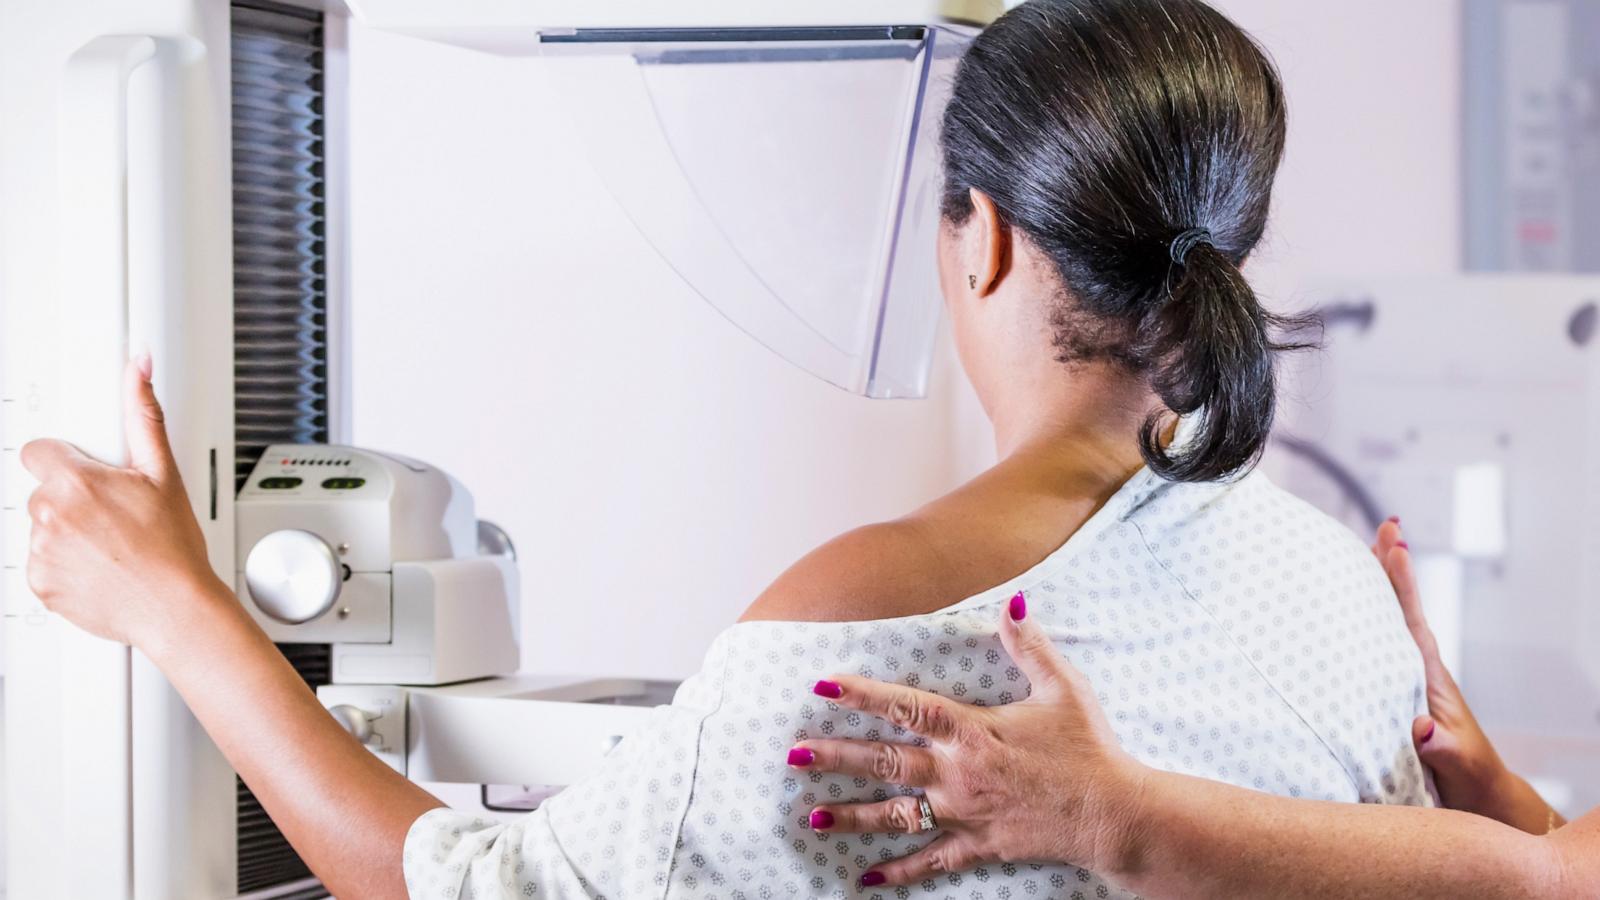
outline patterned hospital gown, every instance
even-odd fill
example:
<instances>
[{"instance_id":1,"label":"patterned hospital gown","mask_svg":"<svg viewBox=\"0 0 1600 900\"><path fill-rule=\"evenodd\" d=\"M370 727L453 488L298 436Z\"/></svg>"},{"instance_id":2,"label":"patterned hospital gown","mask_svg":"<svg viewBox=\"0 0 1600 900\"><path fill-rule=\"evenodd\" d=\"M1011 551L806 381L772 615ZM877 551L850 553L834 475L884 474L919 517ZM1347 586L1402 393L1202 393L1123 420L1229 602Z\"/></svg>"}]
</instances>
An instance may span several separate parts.
<instances>
[{"instance_id":1,"label":"patterned hospital gown","mask_svg":"<svg viewBox=\"0 0 1600 900\"><path fill-rule=\"evenodd\" d=\"M844 623L747 622L730 627L713 642L702 668L648 724L612 751L599 774L570 787L515 823L503 824L445 809L426 813L411 827L403 856L412 897L754 900L758 898L948 898L952 900L1069 900L1130 896L1094 874L1068 866L996 864L930 879L913 888L858 888L854 881L869 867L920 847L927 836L816 834L806 824L814 804L886 798L895 788L865 780L790 769L785 754L795 741L819 737L913 740L912 736L810 694L812 681L837 671L896 681L971 703L1000 705L1027 697L1029 686L994 635L1001 608L1019 589L1056 643L1091 681L1124 749L1150 765L1286 796L1431 806L1431 790L1411 743L1410 722L1425 710L1424 671L1385 576L1366 547L1348 531L1254 472L1233 483L1175 484L1139 472L1057 552L1013 580L938 612L898 619Z\"/></svg>"}]
</instances>

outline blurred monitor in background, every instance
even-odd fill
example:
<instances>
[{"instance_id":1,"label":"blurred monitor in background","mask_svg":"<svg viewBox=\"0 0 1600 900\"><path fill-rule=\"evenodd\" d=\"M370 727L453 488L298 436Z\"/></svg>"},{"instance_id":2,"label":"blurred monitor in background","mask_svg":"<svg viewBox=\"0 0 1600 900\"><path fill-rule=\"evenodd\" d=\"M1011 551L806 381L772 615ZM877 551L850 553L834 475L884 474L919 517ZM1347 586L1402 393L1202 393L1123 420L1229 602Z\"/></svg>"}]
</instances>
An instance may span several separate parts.
<instances>
[{"instance_id":1,"label":"blurred monitor in background","mask_svg":"<svg viewBox=\"0 0 1600 900\"><path fill-rule=\"evenodd\" d=\"M1470 271L1600 272L1600 4L1590 0L1463 0L1463 131L1465 262Z\"/></svg>"}]
</instances>

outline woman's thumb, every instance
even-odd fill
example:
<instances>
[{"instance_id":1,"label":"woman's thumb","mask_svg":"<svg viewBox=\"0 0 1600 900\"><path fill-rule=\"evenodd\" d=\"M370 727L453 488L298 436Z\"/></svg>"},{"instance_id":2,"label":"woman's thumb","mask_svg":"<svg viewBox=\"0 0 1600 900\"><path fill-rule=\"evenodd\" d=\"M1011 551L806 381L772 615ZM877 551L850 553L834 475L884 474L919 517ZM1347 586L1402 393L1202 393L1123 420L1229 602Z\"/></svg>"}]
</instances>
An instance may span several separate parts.
<instances>
[{"instance_id":1,"label":"woman's thumb","mask_svg":"<svg viewBox=\"0 0 1600 900\"><path fill-rule=\"evenodd\" d=\"M124 415L124 428L128 451L127 464L132 468L157 481L164 481L171 475L175 467L166 431L163 412L155 396L151 380L152 364L148 354L142 354L128 362L125 372Z\"/></svg>"}]
</instances>

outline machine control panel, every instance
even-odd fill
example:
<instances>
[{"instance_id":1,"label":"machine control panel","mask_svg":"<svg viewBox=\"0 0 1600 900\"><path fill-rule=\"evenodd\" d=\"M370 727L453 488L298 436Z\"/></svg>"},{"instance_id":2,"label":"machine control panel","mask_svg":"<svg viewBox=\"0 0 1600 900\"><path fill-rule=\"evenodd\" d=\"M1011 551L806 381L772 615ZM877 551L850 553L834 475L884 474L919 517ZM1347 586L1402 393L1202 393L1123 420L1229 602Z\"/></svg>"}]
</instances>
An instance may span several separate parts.
<instances>
[{"instance_id":1,"label":"machine control panel","mask_svg":"<svg viewBox=\"0 0 1600 900\"><path fill-rule=\"evenodd\" d=\"M235 507L236 584L240 602L269 636L277 642L333 644L331 677L336 684L436 685L506 674L519 666L515 619L519 582L509 539L490 524L477 521L472 497L463 486L437 467L395 454L338 445L275 445L268 447L241 489ZM365 736L372 716L357 715L355 706L341 711L341 722Z\"/></svg>"},{"instance_id":2,"label":"machine control panel","mask_svg":"<svg viewBox=\"0 0 1600 900\"><path fill-rule=\"evenodd\" d=\"M257 464L240 493L241 498L269 496L286 499L325 500L333 493L355 499L384 499L392 488L383 471L392 460L377 454L339 447L270 447ZM392 462L404 469L412 465L411 461L395 458Z\"/></svg>"}]
</instances>

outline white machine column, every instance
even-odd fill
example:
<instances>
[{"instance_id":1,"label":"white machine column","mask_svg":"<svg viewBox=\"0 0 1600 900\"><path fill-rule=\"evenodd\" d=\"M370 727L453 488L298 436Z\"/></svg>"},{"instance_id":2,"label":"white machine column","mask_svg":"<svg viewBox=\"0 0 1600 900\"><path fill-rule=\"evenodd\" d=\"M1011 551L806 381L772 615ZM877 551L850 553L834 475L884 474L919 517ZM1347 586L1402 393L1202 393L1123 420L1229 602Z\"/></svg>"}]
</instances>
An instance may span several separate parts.
<instances>
[{"instance_id":1,"label":"white machine column","mask_svg":"<svg viewBox=\"0 0 1600 900\"><path fill-rule=\"evenodd\" d=\"M6 709L8 734L58 734L58 741L8 741L9 892L14 896L130 896L132 891L131 658L128 648L90 636L42 610L22 579L14 577L7 592L7 650ZM127 109L129 76L156 55L156 41L145 36L105 36L89 42L68 60L61 84L60 146L62 154L58 243L61 251L55 336L46 342L58 350L53 374L40 359L22 405L29 415L9 417L7 431L13 447L34 436L46 415L52 432L105 461L120 462L125 454L121 429L120 376L127 353L128 281ZM17 520L7 542L7 571L21 572L27 552L26 496L6 513ZM68 858L68 833L102 853L92 866Z\"/></svg>"},{"instance_id":2,"label":"white machine column","mask_svg":"<svg viewBox=\"0 0 1600 900\"><path fill-rule=\"evenodd\" d=\"M19 450L29 439L63 438L107 463L124 462L123 373L130 350L151 350L177 462L211 548L221 548L220 564L231 570L230 508L219 506L212 472L217 451L230 455L231 400L193 372L230 370L224 319L201 307L197 298L225 297L227 243L196 244L187 235L220 231L207 221L214 207L194 205L197 163L206 158L204 116L194 116L188 95L205 52L190 38L110 34L86 40L55 69L41 74L38 90L52 96L57 181L52 234L57 252L50 288L7 309L5 434L5 639L6 895L20 898L148 898L232 895L234 776L159 672L125 646L93 637L45 610L27 589L25 569L29 546L27 499L34 485L20 467ZM41 275L50 265L9 254L4 262Z\"/></svg>"}]
</instances>

